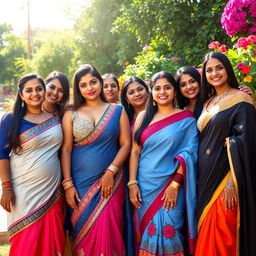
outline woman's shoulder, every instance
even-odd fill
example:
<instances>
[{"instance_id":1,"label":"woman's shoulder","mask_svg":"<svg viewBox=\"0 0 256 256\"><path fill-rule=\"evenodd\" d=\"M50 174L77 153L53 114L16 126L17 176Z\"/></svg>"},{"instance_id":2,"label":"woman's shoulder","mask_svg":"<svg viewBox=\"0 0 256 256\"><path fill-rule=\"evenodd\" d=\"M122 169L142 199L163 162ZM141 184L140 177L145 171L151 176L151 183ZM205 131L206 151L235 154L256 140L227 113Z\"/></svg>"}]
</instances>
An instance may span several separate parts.
<instances>
[{"instance_id":1,"label":"woman's shoulder","mask_svg":"<svg viewBox=\"0 0 256 256\"><path fill-rule=\"evenodd\" d=\"M233 94L232 95L230 100L235 104L245 102L251 104L255 106L255 103L253 97L249 95L245 92L239 90L235 90Z\"/></svg>"},{"instance_id":2,"label":"woman's shoulder","mask_svg":"<svg viewBox=\"0 0 256 256\"><path fill-rule=\"evenodd\" d=\"M11 122L12 116L12 112L7 112L9 113L5 113L2 117L0 122L1 124L1 126L6 126L10 124Z\"/></svg>"}]
</instances>

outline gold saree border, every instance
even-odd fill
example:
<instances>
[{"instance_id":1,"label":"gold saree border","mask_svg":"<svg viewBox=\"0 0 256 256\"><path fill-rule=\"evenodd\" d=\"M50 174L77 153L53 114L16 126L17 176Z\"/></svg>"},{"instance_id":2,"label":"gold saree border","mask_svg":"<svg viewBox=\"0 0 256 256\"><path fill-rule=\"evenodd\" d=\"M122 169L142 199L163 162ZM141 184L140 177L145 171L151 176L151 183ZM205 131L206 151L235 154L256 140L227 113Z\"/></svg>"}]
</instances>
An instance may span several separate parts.
<instances>
[{"instance_id":1,"label":"gold saree border","mask_svg":"<svg viewBox=\"0 0 256 256\"><path fill-rule=\"evenodd\" d=\"M29 215L23 218L23 219L19 221L15 224L8 228L9 238L10 239L17 234L31 225L44 216L51 208L59 198L63 195L63 191L62 187L59 186L57 189L48 201L42 206L38 209L33 212L28 214Z\"/></svg>"},{"instance_id":2,"label":"gold saree border","mask_svg":"<svg viewBox=\"0 0 256 256\"><path fill-rule=\"evenodd\" d=\"M205 207L199 219L198 226L198 233L199 231L201 226L204 220L204 219L209 211L211 207L217 199L223 190L228 179L230 172L231 171L229 171L221 182L218 187L213 194L210 201L208 203Z\"/></svg>"},{"instance_id":3,"label":"gold saree border","mask_svg":"<svg viewBox=\"0 0 256 256\"><path fill-rule=\"evenodd\" d=\"M231 153L230 148L230 138L228 137L227 139L226 137L227 149L229 163L231 170L231 172L235 187L237 195L238 201L237 208L238 206L237 217L237 232L236 255L239 256L239 251L240 243L239 245L240 235L240 211L239 194L239 189L237 179L235 174L233 162Z\"/></svg>"},{"instance_id":4,"label":"gold saree border","mask_svg":"<svg viewBox=\"0 0 256 256\"><path fill-rule=\"evenodd\" d=\"M116 179L116 181L113 188L114 188L113 191L112 195L108 198L106 199L101 199L97 206L91 214L88 220L83 227L77 236L74 241L74 248L76 248L83 239L87 233L88 233L92 226L95 222L106 205L112 197L116 191L120 184L122 180L123 176L123 172L124 171L120 170Z\"/></svg>"},{"instance_id":5,"label":"gold saree border","mask_svg":"<svg viewBox=\"0 0 256 256\"><path fill-rule=\"evenodd\" d=\"M201 132L206 126L211 119L218 113L228 109L239 103L245 102L253 105L254 107L255 105L251 96L250 96L245 93L244 93L239 92L235 94L230 98L223 102L219 105L214 106L209 112L204 108L203 113L202 111L201 117L199 117L198 123L198 127Z\"/></svg>"}]
</instances>

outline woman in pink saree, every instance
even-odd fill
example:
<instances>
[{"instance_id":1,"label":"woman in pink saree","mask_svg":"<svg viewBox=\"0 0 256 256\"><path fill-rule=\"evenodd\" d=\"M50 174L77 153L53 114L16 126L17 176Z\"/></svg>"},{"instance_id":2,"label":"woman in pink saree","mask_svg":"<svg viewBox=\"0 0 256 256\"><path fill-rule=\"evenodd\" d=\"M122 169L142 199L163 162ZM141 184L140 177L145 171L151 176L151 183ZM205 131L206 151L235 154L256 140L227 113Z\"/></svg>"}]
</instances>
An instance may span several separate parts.
<instances>
[{"instance_id":1,"label":"woman in pink saree","mask_svg":"<svg viewBox=\"0 0 256 256\"><path fill-rule=\"evenodd\" d=\"M45 90L44 81L38 75L30 74L21 78L18 85L18 92L13 112L5 115L1 122L0 133L1 131L0 152L0 176L2 184L1 206L7 211L8 227L11 245L10 250L10 256L41 256L45 255L54 256L63 254L65 240L63 228L63 223L64 219L62 211L63 201L63 194L60 185L61 177L60 162L58 158L58 151L61 145L63 136L59 117L53 115L42 111L42 104L44 100Z\"/></svg>"}]
</instances>

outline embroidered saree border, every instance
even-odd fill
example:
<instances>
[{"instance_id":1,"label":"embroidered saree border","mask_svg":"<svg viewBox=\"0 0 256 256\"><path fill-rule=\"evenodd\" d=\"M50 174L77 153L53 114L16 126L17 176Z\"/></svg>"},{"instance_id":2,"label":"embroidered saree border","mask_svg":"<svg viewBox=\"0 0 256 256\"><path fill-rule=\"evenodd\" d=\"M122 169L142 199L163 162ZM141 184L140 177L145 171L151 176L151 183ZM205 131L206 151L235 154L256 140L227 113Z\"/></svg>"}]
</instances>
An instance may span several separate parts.
<instances>
[{"instance_id":1,"label":"embroidered saree border","mask_svg":"<svg viewBox=\"0 0 256 256\"><path fill-rule=\"evenodd\" d=\"M239 94L235 94L231 99L229 99L219 105L217 105L210 110L209 113L205 108L203 111L201 116L198 121L198 127L201 132L206 126L211 119L218 113L228 109L239 103L245 102L250 104L254 105L252 98L248 95L244 93L237 93Z\"/></svg>"},{"instance_id":2,"label":"embroidered saree border","mask_svg":"<svg viewBox=\"0 0 256 256\"><path fill-rule=\"evenodd\" d=\"M84 196L78 206L79 209L73 212L72 216L71 217L71 221L73 225L74 226L77 222L82 213L89 204L93 198L100 189L100 179L98 179L91 187Z\"/></svg>"},{"instance_id":3,"label":"embroidered saree border","mask_svg":"<svg viewBox=\"0 0 256 256\"><path fill-rule=\"evenodd\" d=\"M11 238L15 235L34 223L39 219L45 215L51 208L59 198L63 195L63 191L62 187L59 186L50 199L42 205L40 206L32 212L27 215L13 224L9 227L8 226L9 238Z\"/></svg>"},{"instance_id":4,"label":"embroidered saree border","mask_svg":"<svg viewBox=\"0 0 256 256\"><path fill-rule=\"evenodd\" d=\"M110 104L105 111L95 127L85 138L79 141L74 143L74 146L81 146L92 143L93 142L98 139L101 134L102 134L105 128L111 119L116 110L118 106L117 104Z\"/></svg>"},{"instance_id":5,"label":"embroidered saree border","mask_svg":"<svg viewBox=\"0 0 256 256\"><path fill-rule=\"evenodd\" d=\"M123 177L123 173L122 170L120 170L117 175L113 189L113 193L112 194L109 198L105 199L101 199L97 206L92 213L91 213L89 218L81 230L78 234L74 241L74 248L77 247L82 240L89 231L92 226L95 222L98 217L106 205L112 197L114 193L115 193L121 182Z\"/></svg>"},{"instance_id":6,"label":"embroidered saree border","mask_svg":"<svg viewBox=\"0 0 256 256\"><path fill-rule=\"evenodd\" d=\"M230 172L228 172L215 191L211 198L211 199L205 207L199 219L198 226L198 233L199 231L201 226L204 219L209 211L211 207L219 196L223 190L228 179Z\"/></svg>"},{"instance_id":7,"label":"embroidered saree border","mask_svg":"<svg viewBox=\"0 0 256 256\"><path fill-rule=\"evenodd\" d=\"M230 150L230 138L226 138L227 146L227 150L229 163L231 170L230 170L231 172L235 187L237 195L239 195L239 191L238 183L236 177L233 164L232 156ZM237 238L236 255L239 256L240 253L238 252L241 250L239 250L240 226L240 209L239 196L238 197L238 202L237 207L238 205L237 214Z\"/></svg>"},{"instance_id":8,"label":"embroidered saree border","mask_svg":"<svg viewBox=\"0 0 256 256\"><path fill-rule=\"evenodd\" d=\"M160 256L184 256L184 252L181 252L169 254L158 254L152 253L144 249L140 249L139 252L138 256L157 256L155 255Z\"/></svg>"},{"instance_id":9,"label":"embroidered saree border","mask_svg":"<svg viewBox=\"0 0 256 256\"><path fill-rule=\"evenodd\" d=\"M60 120L59 117L53 117L27 130L20 134L20 137L21 145L38 135L56 125L60 124Z\"/></svg>"}]
</instances>

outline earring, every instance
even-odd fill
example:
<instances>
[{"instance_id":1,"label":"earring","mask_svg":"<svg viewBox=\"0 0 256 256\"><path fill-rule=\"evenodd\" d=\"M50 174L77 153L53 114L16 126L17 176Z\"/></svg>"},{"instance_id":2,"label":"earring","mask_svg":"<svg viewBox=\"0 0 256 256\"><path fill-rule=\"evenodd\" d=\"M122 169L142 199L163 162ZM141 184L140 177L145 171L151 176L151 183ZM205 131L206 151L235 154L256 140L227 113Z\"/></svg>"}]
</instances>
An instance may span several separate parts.
<instances>
[{"instance_id":1,"label":"earring","mask_svg":"<svg viewBox=\"0 0 256 256\"><path fill-rule=\"evenodd\" d=\"M153 99L153 105L155 108L156 104L156 103Z\"/></svg>"},{"instance_id":2,"label":"earring","mask_svg":"<svg viewBox=\"0 0 256 256\"><path fill-rule=\"evenodd\" d=\"M24 108L24 101L22 99L21 107Z\"/></svg>"}]
</instances>

